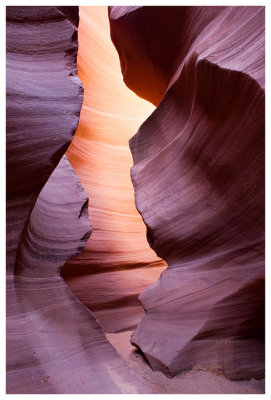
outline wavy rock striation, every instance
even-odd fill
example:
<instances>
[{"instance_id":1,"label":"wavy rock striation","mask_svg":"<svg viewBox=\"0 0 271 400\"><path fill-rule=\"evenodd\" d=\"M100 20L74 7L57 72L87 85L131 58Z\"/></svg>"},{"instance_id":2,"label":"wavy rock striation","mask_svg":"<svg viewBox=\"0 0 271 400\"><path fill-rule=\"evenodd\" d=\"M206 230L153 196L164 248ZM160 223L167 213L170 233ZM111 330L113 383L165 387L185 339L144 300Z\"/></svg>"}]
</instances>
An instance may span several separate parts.
<instances>
[{"instance_id":1,"label":"wavy rock striation","mask_svg":"<svg viewBox=\"0 0 271 400\"><path fill-rule=\"evenodd\" d=\"M264 371L264 111L264 7L146 7L130 10L123 7L112 7L109 12L112 39L118 51L125 82L135 92L158 106L130 141L134 162L131 172L137 207L146 225L149 244L169 265L158 281L139 296L146 313L132 336L132 343L143 351L153 369L162 371L171 376L195 366L223 372L230 379L262 378Z\"/></svg>"},{"instance_id":2,"label":"wavy rock striation","mask_svg":"<svg viewBox=\"0 0 271 400\"><path fill-rule=\"evenodd\" d=\"M7 262L9 271L13 271L18 244L20 240L22 231L40 191L57 165L72 139L78 123L83 96L82 84L76 75L77 31L78 11L76 7L69 8L61 7L7 7L7 159ZM24 161L27 153L27 162Z\"/></svg>"},{"instance_id":3,"label":"wavy rock striation","mask_svg":"<svg viewBox=\"0 0 271 400\"><path fill-rule=\"evenodd\" d=\"M7 393L64 393L150 393L149 389L130 371L120 356L106 338L98 322L85 306L80 303L70 291L59 274L59 270L68 258L79 255L91 233L87 209L88 199L64 153L73 137L77 124L82 101L82 85L76 74L78 7L7 7L7 358Z\"/></svg>"},{"instance_id":4,"label":"wavy rock striation","mask_svg":"<svg viewBox=\"0 0 271 400\"><path fill-rule=\"evenodd\" d=\"M91 232L87 216L87 207L88 199L65 156L64 156L41 192L31 214L24 240L21 244L15 278L9 275L7 283L8 296L7 353L7 381L8 393L149 393L148 388L130 371L116 351L108 342L98 322L86 307L81 304L69 290L58 273L59 269L69 257L75 256L80 252Z\"/></svg>"},{"instance_id":5,"label":"wavy rock striation","mask_svg":"<svg viewBox=\"0 0 271 400\"><path fill-rule=\"evenodd\" d=\"M54 276L58 274L66 260L79 254L84 248L87 240L91 234L91 228L88 218L88 199L80 183L76 177L70 164L64 155L58 165L41 191L32 211L17 253L17 260L15 268L15 275L34 278L40 278Z\"/></svg>"},{"instance_id":6,"label":"wavy rock striation","mask_svg":"<svg viewBox=\"0 0 271 400\"><path fill-rule=\"evenodd\" d=\"M115 332L135 328L143 314L143 309L137 296L156 281L164 268L164 264L150 248L146 239L146 228L134 205L134 192L130 177L129 169L132 165L132 158L128 144L129 139L154 109L153 105L139 98L124 85L119 65L118 55L110 39L110 33L107 7L80 7L78 66L78 74L84 85L84 99L78 127L74 138L66 154L90 199L89 209L93 232L84 251L75 258L68 261L62 270L62 275L72 291L98 318L106 332Z\"/></svg>"}]
</instances>

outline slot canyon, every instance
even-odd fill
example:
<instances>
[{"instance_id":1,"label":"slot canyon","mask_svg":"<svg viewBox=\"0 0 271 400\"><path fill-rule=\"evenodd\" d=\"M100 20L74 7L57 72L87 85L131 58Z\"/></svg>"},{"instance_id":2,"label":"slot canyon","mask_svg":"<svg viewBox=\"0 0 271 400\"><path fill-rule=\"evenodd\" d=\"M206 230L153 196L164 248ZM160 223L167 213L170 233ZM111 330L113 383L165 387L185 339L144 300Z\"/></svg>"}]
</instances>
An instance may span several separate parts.
<instances>
[{"instance_id":1,"label":"slot canyon","mask_svg":"<svg viewBox=\"0 0 271 400\"><path fill-rule=\"evenodd\" d=\"M264 393L265 385L265 8L256 6L7 6L6 11L6 332L6 394L41 394Z\"/></svg>"}]
</instances>

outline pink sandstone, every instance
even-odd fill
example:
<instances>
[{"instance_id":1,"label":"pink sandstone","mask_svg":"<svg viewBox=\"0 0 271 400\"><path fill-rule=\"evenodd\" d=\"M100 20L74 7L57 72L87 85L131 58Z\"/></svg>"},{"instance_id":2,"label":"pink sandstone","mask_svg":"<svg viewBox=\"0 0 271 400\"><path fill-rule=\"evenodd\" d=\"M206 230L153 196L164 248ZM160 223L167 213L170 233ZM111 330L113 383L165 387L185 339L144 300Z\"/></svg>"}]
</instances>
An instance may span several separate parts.
<instances>
[{"instance_id":1,"label":"pink sandstone","mask_svg":"<svg viewBox=\"0 0 271 400\"><path fill-rule=\"evenodd\" d=\"M143 124L130 142L134 163L131 172L137 207L147 227L148 241L159 257L164 258L169 265L158 281L144 292L139 298L145 310L145 314L132 336L131 342L142 350L154 370L160 370L171 377L200 363L202 368L224 372L229 379L261 378L264 373L264 7L144 7L138 8L112 7L109 12L112 39L119 53L125 83L139 95L153 102L158 107Z\"/></svg>"}]
</instances>

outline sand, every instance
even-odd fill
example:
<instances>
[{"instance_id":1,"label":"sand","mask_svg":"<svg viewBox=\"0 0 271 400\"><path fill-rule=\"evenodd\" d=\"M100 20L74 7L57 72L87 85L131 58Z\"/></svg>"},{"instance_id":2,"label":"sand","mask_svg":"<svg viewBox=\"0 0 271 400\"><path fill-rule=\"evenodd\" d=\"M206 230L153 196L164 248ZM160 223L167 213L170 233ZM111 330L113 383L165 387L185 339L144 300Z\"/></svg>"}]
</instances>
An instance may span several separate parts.
<instances>
[{"instance_id":1,"label":"sand","mask_svg":"<svg viewBox=\"0 0 271 400\"><path fill-rule=\"evenodd\" d=\"M227 379L222 375L218 375L213 373L196 369L180 374L171 379L167 377L161 372L153 371L141 353L130 344L130 338L133 331L126 331L121 333L111 334L106 334L107 338L122 356L130 368L135 371L138 376L147 384L154 393L161 394L260 394L265 393L265 380L258 381L256 380L244 381L231 381Z\"/></svg>"}]
</instances>

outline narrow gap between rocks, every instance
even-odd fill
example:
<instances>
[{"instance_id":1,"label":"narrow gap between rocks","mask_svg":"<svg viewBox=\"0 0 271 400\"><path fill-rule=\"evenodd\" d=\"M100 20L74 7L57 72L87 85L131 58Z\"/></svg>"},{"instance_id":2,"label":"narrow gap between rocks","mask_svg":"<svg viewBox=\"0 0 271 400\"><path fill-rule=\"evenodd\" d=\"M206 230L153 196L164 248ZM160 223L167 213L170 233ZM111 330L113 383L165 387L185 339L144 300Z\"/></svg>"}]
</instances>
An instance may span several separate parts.
<instances>
[{"instance_id":1,"label":"narrow gap between rocks","mask_svg":"<svg viewBox=\"0 0 271 400\"><path fill-rule=\"evenodd\" d=\"M87 306L95 315L109 339L116 333L134 330L145 312L138 298L144 290L158 280L161 273L166 267L166 263L158 258L147 242L145 225L135 206L134 191L130 176L130 169L133 163L129 145L129 140L155 108L152 104L140 98L128 88L123 81L118 54L111 40L107 7L98 7L80 7L80 19L78 33L79 46L78 57L78 75L84 86L84 99L78 127L74 138L66 154L89 199L89 217L93 231L83 252L78 256L68 261L62 269L61 274L69 287L79 300Z\"/></svg>"}]
</instances>

